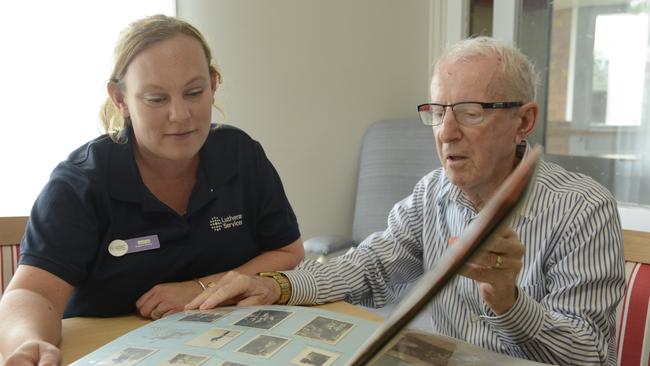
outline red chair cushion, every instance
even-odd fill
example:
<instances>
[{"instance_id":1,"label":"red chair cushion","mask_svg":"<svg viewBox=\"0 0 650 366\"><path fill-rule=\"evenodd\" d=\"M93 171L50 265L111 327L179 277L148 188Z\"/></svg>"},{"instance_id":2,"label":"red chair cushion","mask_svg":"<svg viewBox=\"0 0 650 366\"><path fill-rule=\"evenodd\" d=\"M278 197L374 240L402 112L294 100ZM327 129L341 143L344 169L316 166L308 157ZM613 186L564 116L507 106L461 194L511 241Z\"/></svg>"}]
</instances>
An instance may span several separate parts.
<instances>
[{"instance_id":1,"label":"red chair cushion","mask_svg":"<svg viewBox=\"0 0 650 366\"><path fill-rule=\"evenodd\" d=\"M617 325L617 351L619 360L618 365L649 365L650 341L650 318L648 315L648 307L650 295L650 265L633 262L626 262L626 271L627 287L625 297L618 306L617 315L619 322Z\"/></svg>"}]
</instances>

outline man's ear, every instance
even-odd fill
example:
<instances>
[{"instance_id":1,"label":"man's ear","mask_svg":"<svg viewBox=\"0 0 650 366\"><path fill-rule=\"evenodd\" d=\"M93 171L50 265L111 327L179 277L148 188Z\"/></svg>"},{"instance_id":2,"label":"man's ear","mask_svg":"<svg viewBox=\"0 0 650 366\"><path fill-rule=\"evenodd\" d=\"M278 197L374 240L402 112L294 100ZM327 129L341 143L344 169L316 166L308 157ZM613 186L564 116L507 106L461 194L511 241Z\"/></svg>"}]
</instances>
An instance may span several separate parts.
<instances>
[{"instance_id":1,"label":"man's ear","mask_svg":"<svg viewBox=\"0 0 650 366\"><path fill-rule=\"evenodd\" d=\"M109 96L113 102L120 112L123 118L126 118L130 116L127 104L126 105L124 94L119 86L114 82L112 81L107 84L107 89Z\"/></svg>"},{"instance_id":2,"label":"man's ear","mask_svg":"<svg viewBox=\"0 0 650 366\"><path fill-rule=\"evenodd\" d=\"M536 125L537 116L539 111L539 105L534 102L529 102L520 107L517 113L517 117L519 118L520 122L515 137L515 143L518 144L520 143L533 132Z\"/></svg>"}]
</instances>

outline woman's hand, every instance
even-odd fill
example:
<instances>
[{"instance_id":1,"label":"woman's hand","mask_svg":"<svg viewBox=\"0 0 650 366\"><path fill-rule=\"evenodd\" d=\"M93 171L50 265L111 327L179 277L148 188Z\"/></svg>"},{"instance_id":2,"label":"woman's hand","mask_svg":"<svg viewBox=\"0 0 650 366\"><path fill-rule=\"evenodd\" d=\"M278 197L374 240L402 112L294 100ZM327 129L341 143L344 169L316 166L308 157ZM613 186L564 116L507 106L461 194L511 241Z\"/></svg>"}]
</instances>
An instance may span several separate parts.
<instances>
[{"instance_id":1,"label":"woman's hand","mask_svg":"<svg viewBox=\"0 0 650 366\"><path fill-rule=\"evenodd\" d=\"M202 286L196 281L189 281L158 284L141 296L136 302L136 306L141 316L153 319L158 319L166 315L172 314L184 310L185 305L201 293L203 290Z\"/></svg>"},{"instance_id":2,"label":"woman's hand","mask_svg":"<svg viewBox=\"0 0 650 366\"><path fill-rule=\"evenodd\" d=\"M57 366L61 364L62 360L62 355L60 350L55 346L49 343L42 341L27 341L17 348L14 353L5 359L4 364L6 366Z\"/></svg>"}]
</instances>

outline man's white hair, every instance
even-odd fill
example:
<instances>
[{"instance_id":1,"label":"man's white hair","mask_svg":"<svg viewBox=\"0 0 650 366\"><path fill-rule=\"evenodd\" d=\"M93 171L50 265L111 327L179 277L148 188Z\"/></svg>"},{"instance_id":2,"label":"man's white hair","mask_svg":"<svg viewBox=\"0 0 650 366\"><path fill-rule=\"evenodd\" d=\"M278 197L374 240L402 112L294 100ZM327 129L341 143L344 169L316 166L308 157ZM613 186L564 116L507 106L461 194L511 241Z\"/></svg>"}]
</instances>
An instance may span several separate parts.
<instances>
[{"instance_id":1,"label":"man's white hair","mask_svg":"<svg viewBox=\"0 0 650 366\"><path fill-rule=\"evenodd\" d=\"M509 44L490 37L482 36L463 40L453 45L445 51L436 63L434 71L438 69L442 62L459 62L470 61L477 58L491 57L496 56L499 61L501 75L504 81L502 85L503 90L496 92L504 97L513 99L512 101L530 102L535 100L538 78L531 60L518 49Z\"/></svg>"}]
</instances>

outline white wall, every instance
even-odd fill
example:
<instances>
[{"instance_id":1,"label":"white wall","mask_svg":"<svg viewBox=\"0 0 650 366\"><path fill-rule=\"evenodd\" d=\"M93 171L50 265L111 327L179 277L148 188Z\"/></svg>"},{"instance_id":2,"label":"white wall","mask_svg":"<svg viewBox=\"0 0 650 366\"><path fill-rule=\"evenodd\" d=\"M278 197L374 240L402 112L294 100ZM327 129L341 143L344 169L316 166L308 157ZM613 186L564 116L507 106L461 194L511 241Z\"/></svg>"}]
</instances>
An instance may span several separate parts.
<instances>
[{"instance_id":1,"label":"white wall","mask_svg":"<svg viewBox=\"0 0 650 366\"><path fill-rule=\"evenodd\" d=\"M355 195L359 148L364 131L372 123L379 120L406 117L417 118L416 105L428 100L430 0L395 1L391 0L177 0L177 16L196 25L208 39L218 64L223 70L224 84L217 96L227 115L227 122L236 125L261 142L282 178L289 198L299 219L303 238L324 234L350 235Z\"/></svg>"}]
</instances>

